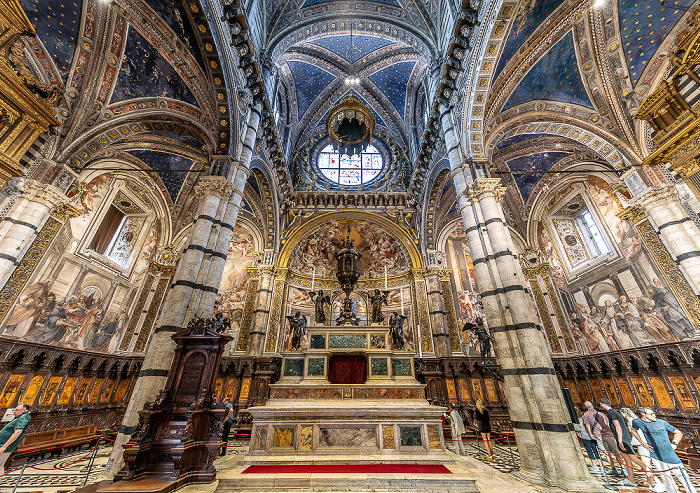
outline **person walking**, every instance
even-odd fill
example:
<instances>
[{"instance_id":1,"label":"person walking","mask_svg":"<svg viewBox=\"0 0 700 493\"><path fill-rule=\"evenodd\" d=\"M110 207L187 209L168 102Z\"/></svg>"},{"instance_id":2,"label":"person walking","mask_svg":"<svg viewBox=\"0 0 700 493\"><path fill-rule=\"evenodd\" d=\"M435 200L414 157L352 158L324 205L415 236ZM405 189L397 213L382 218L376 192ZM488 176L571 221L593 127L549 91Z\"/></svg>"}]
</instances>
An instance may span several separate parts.
<instances>
[{"instance_id":1,"label":"person walking","mask_svg":"<svg viewBox=\"0 0 700 493\"><path fill-rule=\"evenodd\" d=\"M230 431L231 427L233 423L233 407L230 402L230 398L226 397L223 402L224 402L224 408L226 412L224 419L224 421L221 439L221 456L225 456L227 452L227 448Z\"/></svg>"},{"instance_id":2,"label":"person walking","mask_svg":"<svg viewBox=\"0 0 700 493\"><path fill-rule=\"evenodd\" d=\"M574 424L574 427L577 432L578 436L581 440L587 453L587 454L593 465L588 468L591 473L602 473L603 467L604 467L595 440L587 431L583 421L583 413L578 418L578 424ZM597 462L600 467L596 466L596 460Z\"/></svg>"},{"instance_id":3,"label":"person walking","mask_svg":"<svg viewBox=\"0 0 700 493\"><path fill-rule=\"evenodd\" d=\"M17 406L14 410L14 418L4 426L0 432L0 476L5 475L4 466L12 452L17 449L26 430L31 421L31 417L29 413L30 405L23 403Z\"/></svg>"},{"instance_id":4,"label":"person walking","mask_svg":"<svg viewBox=\"0 0 700 493\"><path fill-rule=\"evenodd\" d=\"M478 399L476 403L475 420L476 426L483 440L488 455L487 460L493 460L494 458L493 447L490 436L491 432L490 416L482 400Z\"/></svg>"},{"instance_id":5,"label":"person walking","mask_svg":"<svg viewBox=\"0 0 700 493\"><path fill-rule=\"evenodd\" d=\"M461 455L466 455L466 453L462 439L462 436L465 431L463 420L459 412L450 405L448 405L449 416L450 420L452 442L456 444L456 448L457 452Z\"/></svg>"},{"instance_id":6,"label":"person walking","mask_svg":"<svg viewBox=\"0 0 700 493\"><path fill-rule=\"evenodd\" d=\"M639 407L641 417L632 421L632 432L644 447L649 451L653 463L659 474L668 493L679 493L678 488L670 473L673 472L685 488L687 493L698 493L693 485L684 466L675 452L683 433L664 420L656 418L655 412L647 407ZM668 432L673 433L673 440L669 441ZM638 429L643 432L644 438L638 434Z\"/></svg>"},{"instance_id":7,"label":"person walking","mask_svg":"<svg viewBox=\"0 0 700 493\"><path fill-rule=\"evenodd\" d=\"M589 435L595 439L599 449L608 452L607 456L611 469L611 476L616 477L622 477L617 471L613 457L614 454L622 464L622 458L609 425L608 415L598 412L590 401L585 401L584 405L587 409L583 417L584 424ZM625 467L621 467L624 476L626 473Z\"/></svg>"},{"instance_id":8,"label":"person walking","mask_svg":"<svg viewBox=\"0 0 700 493\"><path fill-rule=\"evenodd\" d=\"M660 493L666 490L662 482L654 475L651 460L650 453L641 443L633 433L631 445L636 448L637 452L645 466L645 471L647 478L647 484L649 488L652 488L655 493ZM632 430L632 421L639 417L630 408L622 407L619 412L627 419L628 429ZM641 430L637 430L637 434L642 440L646 442L646 438Z\"/></svg>"},{"instance_id":9,"label":"person walking","mask_svg":"<svg viewBox=\"0 0 700 493\"><path fill-rule=\"evenodd\" d=\"M602 409L607 412L611 429L617 442L617 444L627 469L627 479L621 483L626 486L637 486L634 479L634 473L633 464L637 465L640 469L645 470L646 468L645 464L637 457L631 444L632 439L626 421L622 414L613 408L611 402L607 399L603 398L598 401ZM654 486L650 482L649 487Z\"/></svg>"}]
</instances>

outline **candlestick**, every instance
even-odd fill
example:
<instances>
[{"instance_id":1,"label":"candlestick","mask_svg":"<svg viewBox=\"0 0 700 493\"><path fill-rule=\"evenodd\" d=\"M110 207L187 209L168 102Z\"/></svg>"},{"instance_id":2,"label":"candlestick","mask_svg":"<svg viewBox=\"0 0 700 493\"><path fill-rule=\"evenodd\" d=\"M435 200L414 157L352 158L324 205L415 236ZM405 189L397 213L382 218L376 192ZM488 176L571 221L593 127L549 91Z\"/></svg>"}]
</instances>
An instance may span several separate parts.
<instances>
[{"instance_id":1,"label":"candlestick","mask_svg":"<svg viewBox=\"0 0 700 493\"><path fill-rule=\"evenodd\" d=\"M404 310L404 300L403 293L403 289L402 287L400 291L401 303L401 311L402 315L405 315Z\"/></svg>"},{"instance_id":2,"label":"candlestick","mask_svg":"<svg viewBox=\"0 0 700 493\"><path fill-rule=\"evenodd\" d=\"M384 267L385 281L385 290L389 289L388 288L388 283L387 270L387 266L385 263Z\"/></svg>"},{"instance_id":3,"label":"candlestick","mask_svg":"<svg viewBox=\"0 0 700 493\"><path fill-rule=\"evenodd\" d=\"M313 292L315 291L314 286L315 288L315 280L316 270L316 266L314 266L313 269L312 278L311 291Z\"/></svg>"}]
</instances>

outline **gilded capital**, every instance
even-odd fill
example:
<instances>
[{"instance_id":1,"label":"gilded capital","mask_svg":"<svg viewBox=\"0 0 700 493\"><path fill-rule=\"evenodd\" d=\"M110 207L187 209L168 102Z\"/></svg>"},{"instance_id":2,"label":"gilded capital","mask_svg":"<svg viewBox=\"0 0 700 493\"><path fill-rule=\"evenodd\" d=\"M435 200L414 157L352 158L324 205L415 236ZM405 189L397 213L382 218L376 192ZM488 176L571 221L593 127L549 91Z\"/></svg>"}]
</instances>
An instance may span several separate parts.
<instances>
[{"instance_id":1,"label":"gilded capital","mask_svg":"<svg viewBox=\"0 0 700 493\"><path fill-rule=\"evenodd\" d=\"M502 200L507 189L501 185L501 178L479 178L469 185L468 186L467 191L469 196L472 201L478 201L488 196L493 196L498 201Z\"/></svg>"},{"instance_id":2,"label":"gilded capital","mask_svg":"<svg viewBox=\"0 0 700 493\"><path fill-rule=\"evenodd\" d=\"M528 249L518 256L523 273L528 279L532 279L538 276L545 276L549 274L549 268L548 257L542 250L536 249Z\"/></svg>"},{"instance_id":3,"label":"gilded capital","mask_svg":"<svg viewBox=\"0 0 700 493\"><path fill-rule=\"evenodd\" d=\"M195 197L198 199L208 196L216 196L223 200L228 200L231 194L233 188L231 183L227 181L225 177L217 176L205 176L200 178L195 188Z\"/></svg>"},{"instance_id":4,"label":"gilded capital","mask_svg":"<svg viewBox=\"0 0 700 493\"><path fill-rule=\"evenodd\" d=\"M640 207L646 210L661 206L664 206L669 203L679 200L675 186L671 184L664 184L658 186L650 187L634 197L629 201L630 205Z\"/></svg>"}]
</instances>

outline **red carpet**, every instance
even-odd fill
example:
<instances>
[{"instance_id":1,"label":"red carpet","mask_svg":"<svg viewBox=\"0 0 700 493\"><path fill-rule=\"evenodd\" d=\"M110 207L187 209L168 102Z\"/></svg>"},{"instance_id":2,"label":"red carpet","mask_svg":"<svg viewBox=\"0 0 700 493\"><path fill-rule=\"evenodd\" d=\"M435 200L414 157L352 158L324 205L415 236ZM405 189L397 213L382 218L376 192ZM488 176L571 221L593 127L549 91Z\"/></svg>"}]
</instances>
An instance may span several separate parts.
<instances>
[{"instance_id":1,"label":"red carpet","mask_svg":"<svg viewBox=\"0 0 700 493\"><path fill-rule=\"evenodd\" d=\"M332 465L266 465L250 466L242 472L246 474L266 474L289 473L326 473L350 474L387 473L414 474L451 474L451 471L443 465L418 464L334 464Z\"/></svg>"}]
</instances>

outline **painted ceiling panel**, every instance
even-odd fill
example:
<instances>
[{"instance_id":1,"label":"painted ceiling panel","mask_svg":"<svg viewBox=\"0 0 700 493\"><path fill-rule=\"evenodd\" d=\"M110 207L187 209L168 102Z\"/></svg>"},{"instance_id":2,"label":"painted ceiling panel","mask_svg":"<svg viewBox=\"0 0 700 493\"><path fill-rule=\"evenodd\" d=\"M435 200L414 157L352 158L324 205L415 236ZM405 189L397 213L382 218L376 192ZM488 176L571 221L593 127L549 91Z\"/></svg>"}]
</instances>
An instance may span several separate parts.
<instances>
[{"instance_id":1,"label":"painted ceiling panel","mask_svg":"<svg viewBox=\"0 0 700 493\"><path fill-rule=\"evenodd\" d=\"M195 161L178 155L163 152L148 150L135 150L130 153L143 161L154 170L159 170L157 174L161 177L174 203L188 173L169 171L172 170L190 170Z\"/></svg>"},{"instance_id":2,"label":"painted ceiling panel","mask_svg":"<svg viewBox=\"0 0 700 493\"><path fill-rule=\"evenodd\" d=\"M415 60L406 62L401 62L390 66L373 74L370 79L384 95L385 95L398 111L400 115L404 116L404 111L406 99L406 91L408 82L412 71L416 64Z\"/></svg>"},{"instance_id":3,"label":"painted ceiling panel","mask_svg":"<svg viewBox=\"0 0 700 493\"><path fill-rule=\"evenodd\" d=\"M517 15L515 19L502 53L496 70L494 74L494 78L498 76L503 68L506 64L522 45L523 43L548 16L561 4L563 0L526 0Z\"/></svg>"},{"instance_id":4,"label":"painted ceiling panel","mask_svg":"<svg viewBox=\"0 0 700 493\"><path fill-rule=\"evenodd\" d=\"M290 61L288 64L295 84L299 118L301 119L306 111L316 98L336 77L317 66L311 64L299 61Z\"/></svg>"},{"instance_id":5,"label":"painted ceiling panel","mask_svg":"<svg viewBox=\"0 0 700 493\"><path fill-rule=\"evenodd\" d=\"M625 0L620 2L619 7L620 28L629 70L633 86L636 84L664 37L668 35L677 22L686 12L687 7L693 4L693 0L686 0L666 1L683 8L677 9L670 5L662 5L661 0Z\"/></svg>"},{"instance_id":6,"label":"painted ceiling panel","mask_svg":"<svg viewBox=\"0 0 700 493\"><path fill-rule=\"evenodd\" d=\"M205 146L204 142L194 135L190 133L183 133L175 131L155 131L150 133L174 140L193 147L199 149Z\"/></svg>"},{"instance_id":7,"label":"painted ceiling panel","mask_svg":"<svg viewBox=\"0 0 700 493\"><path fill-rule=\"evenodd\" d=\"M512 145L519 144L528 140L540 138L550 136L547 134L523 134L519 135L516 135L503 140L496 145L496 148L500 150Z\"/></svg>"},{"instance_id":8,"label":"painted ceiling panel","mask_svg":"<svg viewBox=\"0 0 700 493\"><path fill-rule=\"evenodd\" d=\"M574 51L573 36L570 31L544 55L527 74L519 84L506 103L503 110L537 99L548 100L578 104L586 107L593 108L582 81Z\"/></svg>"},{"instance_id":9,"label":"painted ceiling panel","mask_svg":"<svg viewBox=\"0 0 700 493\"><path fill-rule=\"evenodd\" d=\"M369 53L393 43L380 37L364 35L352 35L352 43L349 35L339 35L337 36L328 36L310 42L313 44L324 48L341 57L351 63L356 62Z\"/></svg>"},{"instance_id":10,"label":"painted ceiling panel","mask_svg":"<svg viewBox=\"0 0 700 493\"><path fill-rule=\"evenodd\" d=\"M148 0L149 5L175 33L185 44L202 68L206 67L198 45L197 40L186 13L183 8L180 0Z\"/></svg>"},{"instance_id":11,"label":"painted ceiling panel","mask_svg":"<svg viewBox=\"0 0 700 493\"><path fill-rule=\"evenodd\" d=\"M42 41L48 52L52 57L64 81L69 71L79 35L82 0L49 1L43 0L21 0L21 6L36 29L38 38Z\"/></svg>"},{"instance_id":12,"label":"painted ceiling panel","mask_svg":"<svg viewBox=\"0 0 700 493\"><path fill-rule=\"evenodd\" d=\"M325 3L329 3L334 0L307 0L303 7L308 7ZM402 7L398 0L373 0L378 3L390 5L398 7Z\"/></svg>"},{"instance_id":13,"label":"painted ceiling panel","mask_svg":"<svg viewBox=\"0 0 700 493\"><path fill-rule=\"evenodd\" d=\"M178 99L193 105L197 105L196 100L187 86L173 68L149 42L136 30L130 26L124 55L115 89L110 102L112 103L140 97L151 97L160 96Z\"/></svg>"},{"instance_id":14,"label":"painted ceiling panel","mask_svg":"<svg viewBox=\"0 0 700 493\"><path fill-rule=\"evenodd\" d=\"M527 202L529 195L537 183L544 174L543 172L547 171L559 160L568 155L566 152L547 152L523 156L512 160L507 163L510 170L514 172L528 172L528 174L514 174L513 177L519 189L524 202Z\"/></svg>"}]
</instances>

